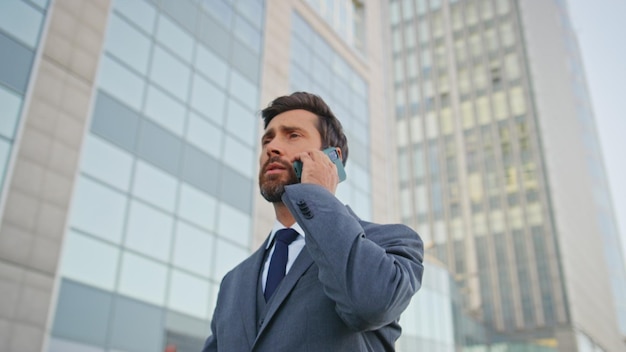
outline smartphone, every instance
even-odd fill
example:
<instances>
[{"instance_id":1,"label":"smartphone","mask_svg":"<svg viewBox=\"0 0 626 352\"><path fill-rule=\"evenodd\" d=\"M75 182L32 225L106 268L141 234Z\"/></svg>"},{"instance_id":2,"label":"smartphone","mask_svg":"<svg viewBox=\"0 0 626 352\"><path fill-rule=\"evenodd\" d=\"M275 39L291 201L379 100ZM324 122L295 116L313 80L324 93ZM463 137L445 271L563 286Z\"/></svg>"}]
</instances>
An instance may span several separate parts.
<instances>
[{"instance_id":1,"label":"smartphone","mask_svg":"<svg viewBox=\"0 0 626 352\"><path fill-rule=\"evenodd\" d=\"M323 150L323 151L331 160L336 166L339 178L339 182L345 181L346 177L346 173L343 164L336 147L330 147ZM293 164L296 175L300 182L302 170L302 161L296 160Z\"/></svg>"}]
</instances>

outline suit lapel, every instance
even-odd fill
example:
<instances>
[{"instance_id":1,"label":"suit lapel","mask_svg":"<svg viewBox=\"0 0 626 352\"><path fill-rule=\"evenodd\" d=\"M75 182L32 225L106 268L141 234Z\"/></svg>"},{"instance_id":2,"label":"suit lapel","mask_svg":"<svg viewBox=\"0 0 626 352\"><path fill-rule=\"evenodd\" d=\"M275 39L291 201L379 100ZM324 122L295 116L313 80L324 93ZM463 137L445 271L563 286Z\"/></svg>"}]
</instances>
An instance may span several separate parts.
<instances>
[{"instance_id":1,"label":"suit lapel","mask_svg":"<svg viewBox=\"0 0 626 352\"><path fill-rule=\"evenodd\" d=\"M257 341L269 323L288 295L293 289L300 278L312 264L313 261L309 254L308 250L304 247L296 259L288 274L287 274L274 293L272 299L268 303L267 312L264 321L257 334Z\"/></svg>"},{"instance_id":2,"label":"suit lapel","mask_svg":"<svg viewBox=\"0 0 626 352\"><path fill-rule=\"evenodd\" d=\"M253 260L249 268L244 268L243 273L244 277L242 282L244 286L239 292L239 311L241 315L241 319L249 346L251 346L255 340L257 333L256 305L259 275L259 273L263 265L263 260L265 256L265 242L252 256Z\"/></svg>"}]
</instances>

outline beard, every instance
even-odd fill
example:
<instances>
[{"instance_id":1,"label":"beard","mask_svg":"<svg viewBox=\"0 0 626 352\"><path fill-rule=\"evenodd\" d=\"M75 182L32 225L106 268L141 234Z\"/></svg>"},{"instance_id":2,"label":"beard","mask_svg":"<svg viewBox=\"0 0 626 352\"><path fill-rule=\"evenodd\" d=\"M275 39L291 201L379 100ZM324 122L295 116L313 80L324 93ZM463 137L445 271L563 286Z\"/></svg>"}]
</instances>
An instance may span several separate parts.
<instances>
[{"instance_id":1,"label":"beard","mask_svg":"<svg viewBox=\"0 0 626 352\"><path fill-rule=\"evenodd\" d=\"M274 156L264 163L259 172L259 184L261 195L269 202L273 203L282 202L281 198L285 190L285 185L297 184L298 180L292 165L284 161L277 156ZM270 163L279 163L284 166L285 170L287 171L287 175L279 174L266 175L266 169Z\"/></svg>"}]
</instances>

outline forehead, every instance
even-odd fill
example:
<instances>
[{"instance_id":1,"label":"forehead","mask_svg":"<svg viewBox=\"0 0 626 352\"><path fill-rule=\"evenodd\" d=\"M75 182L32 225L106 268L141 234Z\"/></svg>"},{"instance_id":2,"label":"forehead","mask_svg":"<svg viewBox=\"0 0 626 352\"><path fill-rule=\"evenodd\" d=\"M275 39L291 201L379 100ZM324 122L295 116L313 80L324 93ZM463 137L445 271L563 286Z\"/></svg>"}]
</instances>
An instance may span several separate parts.
<instances>
[{"instance_id":1,"label":"forehead","mask_svg":"<svg viewBox=\"0 0 626 352\"><path fill-rule=\"evenodd\" d=\"M287 127L305 129L317 129L318 121L318 117L313 113L306 110L298 109L284 112L275 116L269 123L265 131L273 129Z\"/></svg>"}]
</instances>

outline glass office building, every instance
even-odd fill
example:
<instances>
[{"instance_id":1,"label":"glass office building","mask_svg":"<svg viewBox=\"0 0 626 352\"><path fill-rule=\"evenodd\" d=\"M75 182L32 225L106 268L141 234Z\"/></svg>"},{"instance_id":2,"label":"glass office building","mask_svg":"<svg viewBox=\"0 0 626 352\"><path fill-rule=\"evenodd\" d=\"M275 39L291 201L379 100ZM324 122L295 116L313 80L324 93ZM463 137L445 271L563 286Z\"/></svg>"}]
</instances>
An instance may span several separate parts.
<instances>
[{"instance_id":1,"label":"glass office building","mask_svg":"<svg viewBox=\"0 0 626 352\"><path fill-rule=\"evenodd\" d=\"M179 351L198 351L206 337L221 277L263 241L274 219L273 210L258 194L256 183L260 111L272 98L297 90L309 90L327 100L344 125L350 141L349 179L338 187L338 196L365 219L382 222L396 221L392 145L393 119L387 119L385 72L381 14L385 9L377 2L345 1L230 0L54 0L13 0L0 2L0 177L1 183L0 268L0 351L87 351L160 351L169 343L177 346ZM407 352L415 343L438 345L442 351L454 349L448 272L438 267L424 284L425 296L404 313L406 339L397 342ZM427 316L421 303L447 318L423 332Z\"/></svg>"},{"instance_id":2,"label":"glass office building","mask_svg":"<svg viewBox=\"0 0 626 352\"><path fill-rule=\"evenodd\" d=\"M432 247L430 253L446 264L465 293L465 306L469 313L492 330L488 340L494 345L508 341L530 342L560 351L617 350L624 349L626 278L594 124L577 47L564 1L456 0L393 0L389 5L395 112L397 123L401 216L404 222L422 230Z\"/></svg>"}]
</instances>

